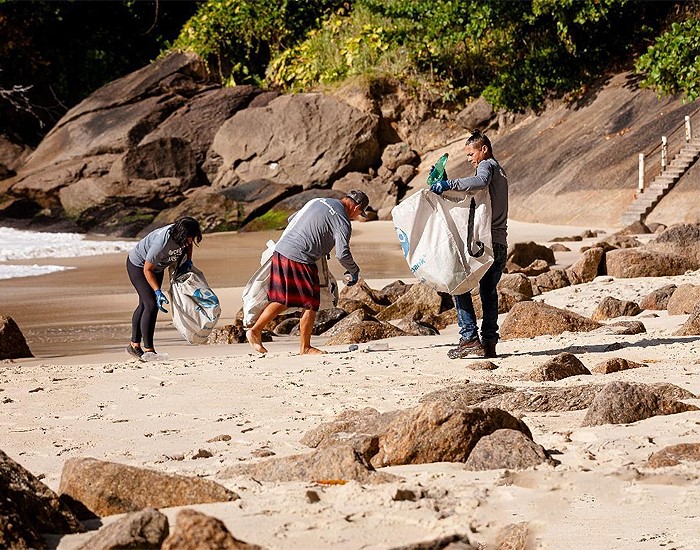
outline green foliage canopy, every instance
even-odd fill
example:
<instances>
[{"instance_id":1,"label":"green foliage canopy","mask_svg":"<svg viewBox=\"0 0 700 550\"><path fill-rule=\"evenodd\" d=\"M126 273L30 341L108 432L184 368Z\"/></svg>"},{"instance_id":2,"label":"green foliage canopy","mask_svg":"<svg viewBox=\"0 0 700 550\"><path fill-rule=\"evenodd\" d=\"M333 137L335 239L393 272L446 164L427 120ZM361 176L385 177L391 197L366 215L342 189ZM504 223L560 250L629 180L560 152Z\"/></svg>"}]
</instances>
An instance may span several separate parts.
<instances>
[{"instance_id":1,"label":"green foliage canopy","mask_svg":"<svg viewBox=\"0 0 700 550\"><path fill-rule=\"evenodd\" d=\"M653 45L637 61L635 67L637 71L645 76L642 85L655 89L660 94L674 94L683 93L688 101L694 101L700 97L700 21L696 19L678 23L674 23L670 30L658 37Z\"/></svg>"}]
</instances>

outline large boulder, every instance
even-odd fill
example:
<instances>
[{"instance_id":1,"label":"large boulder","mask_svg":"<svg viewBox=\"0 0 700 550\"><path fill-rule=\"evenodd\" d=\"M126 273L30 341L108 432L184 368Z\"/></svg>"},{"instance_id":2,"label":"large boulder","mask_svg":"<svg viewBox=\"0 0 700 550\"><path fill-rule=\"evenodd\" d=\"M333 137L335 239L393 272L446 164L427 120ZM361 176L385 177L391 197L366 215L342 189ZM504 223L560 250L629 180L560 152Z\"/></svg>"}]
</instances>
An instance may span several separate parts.
<instances>
[{"instance_id":1,"label":"large boulder","mask_svg":"<svg viewBox=\"0 0 700 550\"><path fill-rule=\"evenodd\" d=\"M646 248L661 252L683 256L695 261L695 269L700 268L700 223L682 223L670 226L664 231L654 240L647 243Z\"/></svg>"},{"instance_id":2,"label":"large boulder","mask_svg":"<svg viewBox=\"0 0 700 550\"><path fill-rule=\"evenodd\" d=\"M160 508L202 503L233 501L239 498L234 492L210 480L163 473L157 471L87 458L72 458L64 463L59 489L62 499L68 502L85 517L104 516L136 511L149 507Z\"/></svg>"},{"instance_id":3,"label":"large boulder","mask_svg":"<svg viewBox=\"0 0 700 550\"><path fill-rule=\"evenodd\" d=\"M560 309L541 302L526 301L517 303L513 306L503 322L500 331L501 339L524 338L530 338L543 335L557 335L566 331L575 332L587 332L599 328L601 324L588 318L567 310Z\"/></svg>"},{"instance_id":4,"label":"large boulder","mask_svg":"<svg viewBox=\"0 0 700 550\"><path fill-rule=\"evenodd\" d=\"M313 187L327 187L329 183L349 172L356 171L362 172L378 163L380 157L376 118L369 116L341 101L321 94L282 95L263 107L246 109L237 113L223 124L215 137L208 155L222 159L216 173L210 173L209 178L218 187L230 187L238 183L258 179L267 179L280 184L300 184L306 189Z\"/></svg>"},{"instance_id":5,"label":"large boulder","mask_svg":"<svg viewBox=\"0 0 700 550\"><path fill-rule=\"evenodd\" d=\"M700 303L700 285L687 284L683 284L678 286L668 300L667 306L668 314L671 315L677 315L690 314L698 303Z\"/></svg>"},{"instance_id":6,"label":"large boulder","mask_svg":"<svg viewBox=\"0 0 700 550\"><path fill-rule=\"evenodd\" d=\"M42 534L46 533L63 534L78 533L84 530L78 519L56 494L32 474L0 450L0 548L23 549L35 548L42 549L47 546Z\"/></svg>"},{"instance_id":7,"label":"large boulder","mask_svg":"<svg viewBox=\"0 0 700 550\"><path fill-rule=\"evenodd\" d=\"M694 270L698 268L698 262L693 258L672 253L659 252L643 247L638 248L610 250L605 257L607 274L617 278L652 277L658 277L680 275L689 270Z\"/></svg>"}]
</instances>

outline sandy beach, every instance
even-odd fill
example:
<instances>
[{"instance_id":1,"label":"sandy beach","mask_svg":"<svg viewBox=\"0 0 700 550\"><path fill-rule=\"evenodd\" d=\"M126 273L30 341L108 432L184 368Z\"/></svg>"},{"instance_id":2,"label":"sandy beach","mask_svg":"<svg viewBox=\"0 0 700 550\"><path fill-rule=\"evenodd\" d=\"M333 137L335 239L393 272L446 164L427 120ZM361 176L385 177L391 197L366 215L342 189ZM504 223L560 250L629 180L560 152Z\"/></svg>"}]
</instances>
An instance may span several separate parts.
<instances>
[{"instance_id":1,"label":"sandy beach","mask_svg":"<svg viewBox=\"0 0 700 550\"><path fill-rule=\"evenodd\" d=\"M650 468L646 461L652 453L679 443L700 443L700 411L655 417L629 424L583 427L585 411L529 413L521 415L536 441L561 463L520 470L467 471L461 463L437 463L381 468L400 480L371 486L352 481L335 487L311 482L264 482L228 473L231 466L258 461L263 453L281 457L310 451L299 440L309 430L347 410L371 407L383 412L416 406L426 393L469 381L507 385L519 389L607 383L616 380L639 383L667 382L700 396L700 348L697 337L673 337L688 316L646 311L634 318L644 323L646 333L622 336L604 330L501 341L495 370L471 370L469 360L449 360L445 353L457 339L457 326L450 326L438 336L388 338L388 351L366 353L367 343L352 353L344 346L325 346L323 336L312 341L331 352L323 356L298 356L296 337L277 337L264 357L255 354L248 345L188 346L172 327L169 316L161 314L156 331L157 350L170 354L169 361L149 363L132 362L124 352L136 296L126 277L123 254L50 261L76 269L42 276L0 281L1 313L15 318L36 357L0 363L0 449L57 491L64 461L73 457L87 457L215 480L242 496L235 502L190 506L222 520L235 537L271 549L390 549L456 534L467 535L472 544L491 549L502 527L524 521L528 527L527 549L700 549L700 463L686 461L674 467ZM279 234L207 234L194 258L223 302L221 324L231 323L239 309L241 288L256 268L265 242ZM606 277L544 294L537 299L590 317L604 296L637 301L666 284L700 283L700 271L674 277L626 279ZM352 248L365 280L375 289L397 279L413 283L390 222L355 223ZM535 366L564 351L575 354L589 369L613 356L643 363L647 366L606 375L574 376L557 382L535 383L526 377ZM613 231L617 228L553 226L509 222L509 243L532 241L549 245L554 237L579 235L585 229ZM68 550L82 546L94 532L52 539L53 548ZM565 244L573 250L555 255L558 267L573 264L581 247L600 239ZM394 498L400 488L420 496L412 501ZM318 503L307 500L309 489L320 495ZM162 510L173 521L178 508ZM682 400L700 407L700 398ZM198 459L201 448L213 455ZM335 275L342 273L337 264L330 263Z\"/></svg>"}]
</instances>

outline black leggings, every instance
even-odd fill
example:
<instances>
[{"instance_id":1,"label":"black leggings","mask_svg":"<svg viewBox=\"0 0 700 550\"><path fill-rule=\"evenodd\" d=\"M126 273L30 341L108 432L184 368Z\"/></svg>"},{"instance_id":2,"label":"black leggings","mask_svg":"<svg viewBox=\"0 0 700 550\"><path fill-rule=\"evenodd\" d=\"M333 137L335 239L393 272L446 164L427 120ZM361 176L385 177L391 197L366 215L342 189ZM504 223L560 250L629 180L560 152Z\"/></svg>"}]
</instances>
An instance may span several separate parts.
<instances>
[{"instance_id":1,"label":"black leggings","mask_svg":"<svg viewBox=\"0 0 700 550\"><path fill-rule=\"evenodd\" d=\"M138 267L131 263L127 256L126 266L128 275L132 284L138 293L139 299L139 303L132 316L132 332L131 341L135 343L140 343L142 338L144 348L153 349L153 337L155 329L158 310L155 294L145 277L144 272L142 267ZM159 285L161 285L164 277L164 272L154 272Z\"/></svg>"}]
</instances>

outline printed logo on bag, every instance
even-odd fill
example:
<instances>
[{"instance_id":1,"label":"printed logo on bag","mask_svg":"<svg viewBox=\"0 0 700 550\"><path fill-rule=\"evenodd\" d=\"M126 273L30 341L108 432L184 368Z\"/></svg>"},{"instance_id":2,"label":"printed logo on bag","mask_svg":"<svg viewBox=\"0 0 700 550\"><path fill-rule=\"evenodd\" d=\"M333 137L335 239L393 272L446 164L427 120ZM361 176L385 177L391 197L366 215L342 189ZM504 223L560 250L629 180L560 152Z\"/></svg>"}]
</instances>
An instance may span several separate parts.
<instances>
[{"instance_id":1,"label":"printed logo on bag","mask_svg":"<svg viewBox=\"0 0 700 550\"><path fill-rule=\"evenodd\" d=\"M407 234L402 230L397 227L394 227L397 233L398 239L400 244L405 258L408 256L410 248L409 245L409 239Z\"/></svg>"}]
</instances>

